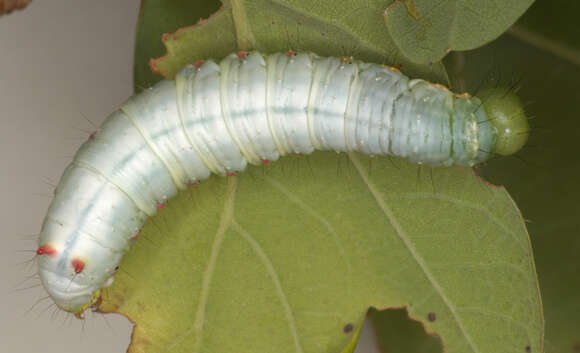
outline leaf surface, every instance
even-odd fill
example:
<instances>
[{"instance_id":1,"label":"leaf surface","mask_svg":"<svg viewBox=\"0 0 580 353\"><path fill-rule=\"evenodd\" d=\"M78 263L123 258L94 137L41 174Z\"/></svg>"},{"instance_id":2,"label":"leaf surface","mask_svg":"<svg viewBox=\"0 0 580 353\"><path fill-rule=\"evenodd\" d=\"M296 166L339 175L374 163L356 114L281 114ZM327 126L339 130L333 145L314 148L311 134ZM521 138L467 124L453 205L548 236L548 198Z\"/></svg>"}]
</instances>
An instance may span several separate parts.
<instances>
[{"instance_id":1,"label":"leaf surface","mask_svg":"<svg viewBox=\"0 0 580 353\"><path fill-rule=\"evenodd\" d=\"M114 285L104 292L100 310L121 312L136 323L130 352L352 352L367 309L406 307L410 316L441 337L446 352L525 352L527 346L535 353L543 350L543 318L532 253L524 223L506 190L486 184L468 168L430 168L413 165L399 159L319 152L306 156L289 156L269 165L250 167L239 175L226 178L213 177L170 200L168 207L149 220L134 248L126 255ZM183 64L210 57L220 58L234 50L250 46L266 53L288 49L291 38L300 38L296 48L331 55L359 53L359 58L378 62L383 55L404 58L373 29L385 28L377 6L345 3L362 12L355 18L338 16L338 5L331 14L320 3L229 2L207 20L164 37L169 53L153 65L170 78ZM404 61L402 69L444 78L443 64L417 65ZM267 8L271 17L263 16Z\"/></svg>"},{"instance_id":2,"label":"leaf surface","mask_svg":"<svg viewBox=\"0 0 580 353\"><path fill-rule=\"evenodd\" d=\"M468 169L437 169L418 178L417 166L387 159L319 152L312 155L287 157L270 166L251 168L238 176L226 178L215 177L181 194L158 216L152 218L133 250L126 256L116 282L106 296L115 310L124 313L137 323L131 352L154 352L169 346L168 352L217 351L340 352L353 340L368 308L407 307L411 316L424 322L427 329L440 334L448 352L492 352L521 349L529 345L537 352L541 349L541 312L531 252L522 219L504 189L487 186ZM438 316L435 322L424 321L432 311Z\"/></svg>"},{"instance_id":3,"label":"leaf surface","mask_svg":"<svg viewBox=\"0 0 580 353\"><path fill-rule=\"evenodd\" d=\"M165 34L174 32L180 28L187 26L209 16L219 8L219 3L212 1L166 0L142 0L137 29L134 65L134 79L135 91L138 92L152 85L160 80L160 76L152 72L149 63L150 59L162 56L165 52L165 48L161 39Z\"/></svg>"},{"instance_id":4,"label":"leaf surface","mask_svg":"<svg viewBox=\"0 0 580 353\"><path fill-rule=\"evenodd\" d=\"M394 0L384 13L384 21L392 38L401 52L410 60L417 63L439 62L450 50L467 50L476 48L495 39L509 28L526 10L535 0L486 1L472 0Z\"/></svg>"},{"instance_id":5,"label":"leaf surface","mask_svg":"<svg viewBox=\"0 0 580 353\"><path fill-rule=\"evenodd\" d=\"M383 22L382 15L385 9L384 1L363 2L347 0L338 0L331 3L323 1L298 0L282 1L261 0L237 1L224 1L223 6L210 19L180 30L164 38L168 54L152 62L152 68L167 78L173 78L179 69L187 64L210 58L221 58L235 51L256 50L266 53L285 51L291 49L297 51L312 51L324 56L353 56L357 59L400 66L401 70L410 75L424 78L443 83L448 82L442 63L424 64L416 64L403 55Z\"/></svg>"}]
</instances>

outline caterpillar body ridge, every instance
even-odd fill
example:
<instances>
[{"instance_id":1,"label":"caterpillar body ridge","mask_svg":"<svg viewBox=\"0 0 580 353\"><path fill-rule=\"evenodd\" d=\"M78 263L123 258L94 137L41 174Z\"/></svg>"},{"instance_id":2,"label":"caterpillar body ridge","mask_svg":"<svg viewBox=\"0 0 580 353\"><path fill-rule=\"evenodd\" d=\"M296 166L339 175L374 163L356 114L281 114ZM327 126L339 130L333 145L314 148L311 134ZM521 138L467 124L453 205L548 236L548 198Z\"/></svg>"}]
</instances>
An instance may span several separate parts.
<instances>
[{"instance_id":1,"label":"caterpillar body ridge","mask_svg":"<svg viewBox=\"0 0 580 353\"><path fill-rule=\"evenodd\" d=\"M485 161L494 154L512 154L526 143L529 129L520 101L514 94L504 89L491 89L483 92L482 100L465 94L457 95L445 88L419 79L409 79L395 69L380 65L293 52L268 55L252 52L229 55L218 63L210 60L187 66L179 72L174 81L165 80L132 97L108 117L99 130L80 148L62 176L42 226L37 253L41 281L57 306L78 316L97 301L101 288L111 284L120 262L147 218L181 189L215 174L224 175L244 170L247 165L277 160L280 156L295 153L308 154L315 150L356 151L371 155L391 155L405 157L414 162L431 165L472 165Z\"/></svg>"}]
</instances>

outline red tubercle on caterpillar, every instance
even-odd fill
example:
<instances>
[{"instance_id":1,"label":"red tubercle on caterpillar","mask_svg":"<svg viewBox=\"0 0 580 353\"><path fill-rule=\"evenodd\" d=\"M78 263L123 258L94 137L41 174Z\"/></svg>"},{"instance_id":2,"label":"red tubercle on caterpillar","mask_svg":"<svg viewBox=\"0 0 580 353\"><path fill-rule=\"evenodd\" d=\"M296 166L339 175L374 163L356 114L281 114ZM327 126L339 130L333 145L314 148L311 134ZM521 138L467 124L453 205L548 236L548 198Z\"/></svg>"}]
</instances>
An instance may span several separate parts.
<instances>
[{"instance_id":1,"label":"red tubercle on caterpillar","mask_svg":"<svg viewBox=\"0 0 580 353\"><path fill-rule=\"evenodd\" d=\"M340 59L341 63L346 64L351 64L351 59L347 57L341 57Z\"/></svg>"},{"instance_id":2,"label":"red tubercle on caterpillar","mask_svg":"<svg viewBox=\"0 0 580 353\"><path fill-rule=\"evenodd\" d=\"M36 254L40 256L41 255L46 255L53 256L57 254L58 253L56 249L56 248L51 245L47 244L45 244L41 246L36 250Z\"/></svg>"},{"instance_id":3,"label":"red tubercle on caterpillar","mask_svg":"<svg viewBox=\"0 0 580 353\"><path fill-rule=\"evenodd\" d=\"M79 258L73 258L71 261L71 266L73 267L74 271L76 274L80 274L84 269L86 264L85 265L85 261Z\"/></svg>"},{"instance_id":4,"label":"red tubercle on caterpillar","mask_svg":"<svg viewBox=\"0 0 580 353\"><path fill-rule=\"evenodd\" d=\"M402 65L400 64L394 64L393 66L383 65L383 68L389 70L389 71L393 71L399 73L401 73L400 68L401 70Z\"/></svg>"},{"instance_id":5,"label":"red tubercle on caterpillar","mask_svg":"<svg viewBox=\"0 0 580 353\"><path fill-rule=\"evenodd\" d=\"M226 175L232 177L230 176L235 176L238 174L235 172L230 172L226 173Z\"/></svg>"},{"instance_id":6,"label":"red tubercle on caterpillar","mask_svg":"<svg viewBox=\"0 0 580 353\"><path fill-rule=\"evenodd\" d=\"M463 93L453 93L454 98L462 98L464 99L469 98L472 96L469 93L465 92Z\"/></svg>"},{"instance_id":7,"label":"red tubercle on caterpillar","mask_svg":"<svg viewBox=\"0 0 580 353\"><path fill-rule=\"evenodd\" d=\"M133 241L137 239L140 235L140 233L139 232L135 233L133 236L132 235L129 239Z\"/></svg>"},{"instance_id":8,"label":"red tubercle on caterpillar","mask_svg":"<svg viewBox=\"0 0 580 353\"><path fill-rule=\"evenodd\" d=\"M237 54L238 58L243 59L246 57L247 57L248 53L249 52L243 51L242 51Z\"/></svg>"},{"instance_id":9,"label":"red tubercle on caterpillar","mask_svg":"<svg viewBox=\"0 0 580 353\"><path fill-rule=\"evenodd\" d=\"M160 211L158 210L163 210L166 206L166 202L161 202L163 203L159 203L157 206L157 210Z\"/></svg>"},{"instance_id":10,"label":"red tubercle on caterpillar","mask_svg":"<svg viewBox=\"0 0 580 353\"><path fill-rule=\"evenodd\" d=\"M430 85L436 88L438 88L446 91L450 91L451 90L447 87L441 84L438 83L426 82ZM469 95L468 96L469 98Z\"/></svg>"},{"instance_id":11,"label":"red tubercle on caterpillar","mask_svg":"<svg viewBox=\"0 0 580 353\"><path fill-rule=\"evenodd\" d=\"M88 138L88 140L93 140L97 132L98 131L94 131L91 133L90 134Z\"/></svg>"},{"instance_id":12,"label":"red tubercle on caterpillar","mask_svg":"<svg viewBox=\"0 0 580 353\"><path fill-rule=\"evenodd\" d=\"M290 57L291 56L296 56L297 54L297 52L290 50L286 52L285 55Z\"/></svg>"},{"instance_id":13,"label":"red tubercle on caterpillar","mask_svg":"<svg viewBox=\"0 0 580 353\"><path fill-rule=\"evenodd\" d=\"M272 163L270 160L262 160L261 163L262 161L262 165L268 165Z\"/></svg>"},{"instance_id":14,"label":"red tubercle on caterpillar","mask_svg":"<svg viewBox=\"0 0 580 353\"><path fill-rule=\"evenodd\" d=\"M187 186L190 187L194 187L200 184L198 183L200 182L194 181L196 182L191 181L187 183Z\"/></svg>"},{"instance_id":15,"label":"red tubercle on caterpillar","mask_svg":"<svg viewBox=\"0 0 580 353\"><path fill-rule=\"evenodd\" d=\"M198 61L194 63L194 67L197 68L198 68L202 65L204 61L202 60L198 60Z\"/></svg>"}]
</instances>

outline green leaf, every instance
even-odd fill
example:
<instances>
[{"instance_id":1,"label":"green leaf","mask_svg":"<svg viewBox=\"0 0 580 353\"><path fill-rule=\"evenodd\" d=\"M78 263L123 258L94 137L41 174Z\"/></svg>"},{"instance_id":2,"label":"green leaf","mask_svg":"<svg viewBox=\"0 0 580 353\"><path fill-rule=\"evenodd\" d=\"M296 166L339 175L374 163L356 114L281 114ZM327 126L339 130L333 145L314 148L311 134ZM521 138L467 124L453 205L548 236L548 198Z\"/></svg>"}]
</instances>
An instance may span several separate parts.
<instances>
[{"instance_id":1,"label":"green leaf","mask_svg":"<svg viewBox=\"0 0 580 353\"><path fill-rule=\"evenodd\" d=\"M449 352L482 352L519 351L530 345L535 353L542 350L542 327L541 312L531 252L522 219L504 189L489 186L473 175L470 169L440 168L418 174L418 167L398 160L319 152L312 155L287 157L269 166L251 167L239 176L226 178L213 177L171 201L169 207L151 220L134 248L126 257L114 286L105 296L109 306L131 318L136 324L132 352L170 351L340 352L354 339L353 334L361 326L367 308L407 307L411 316L424 322L426 328L439 334ZM436 321L425 320L430 313L437 313Z\"/></svg>"},{"instance_id":2,"label":"green leaf","mask_svg":"<svg viewBox=\"0 0 580 353\"><path fill-rule=\"evenodd\" d=\"M485 183L468 168L423 168L400 160L330 152L318 152L308 156L288 156L270 165L251 167L239 175L226 178L214 177L170 200L168 207L149 220L134 248L126 255L114 285L104 291L100 310L121 312L136 324L129 352L353 352L367 310L406 307L411 317L421 322L427 331L437 333L448 352L514 352L543 352L543 318L531 247L522 217L505 190ZM314 51L324 55L356 55L361 59L376 61L390 57L407 72L445 78L442 64L417 65L405 60L389 37L381 18L384 4L337 2L333 8L312 2L235 1L227 3L206 21L164 37L169 53L153 65L170 78L183 64L210 57L219 58L237 49L257 49L264 52L292 49ZM338 16L342 13L351 14L354 8L358 16Z\"/></svg>"},{"instance_id":3,"label":"green leaf","mask_svg":"<svg viewBox=\"0 0 580 353\"><path fill-rule=\"evenodd\" d=\"M560 1L551 2L539 1L532 8L529 19L527 13L517 25L517 29L485 48L465 54L461 61L465 63L464 72L476 84L490 77L484 77L485 72L492 72L492 76L503 81L520 81L521 88L518 93L526 104L527 115L533 117L531 139L526 148L514 158L495 159L481 170L486 179L506 186L522 211L523 215L527 220L535 255L545 311L546 325L546 351L553 353L572 353L580 350L580 279L580 249L578 200L580 195L580 161L577 144L580 139L577 103L580 99L578 84L580 80L580 30L576 27L569 27L569 16L580 11L580 3ZM538 18L538 13L544 14L543 21ZM569 33L576 33L575 40Z\"/></svg>"},{"instance_id":4,"label":"green leaf","mask_svg":"<svg viewBox=\"0 0 580 353\"><path fill-rule=\"evenodd\" d=\"M138 92L145 88L149 87L159 81L162 77L152 72L149 63L151 59L161 56L165 53L165 48L161 40L164 34L172 33L181 28L195 23L208 16L219 8L218 1L163 0L162 0L142 0L137 29L134 70L134 81L135 91Z\"/></svg>"},{"instance_id":5,"label":"green leaf","mask_svg":"<svg viewBox=\"0 0 580 353\"><path fill-rule=\"evenodd\" d=\"M403 55L383 22L382 15L385 9L384 1L361 2L349 0L335 0L330 6L328 2L315 2L308 0L296 0L282 1L262 0L238 1L225 1L223 7L206 22L182 29L163 39L168 51L165 56L153 62L154 69L168 78L173 78L177 71L186 64L209 58L221 58L232 52L240 50L256 50L267 53L291 50L304 51L312 51L321 55L334 56L353 56L358 59L400 66L402 71L410 75L424 78L443 83L448 82L442 63L416 64Z\"/></svg>"},{"instance_id":6,"label":"green leaf","mask_svg":"<svg viewBox=\"0 0 580 353\"><path fill-rule=\"evenodd\" d=\"M510 27L525 11L535 0L486 1L478 0L394 0L386 10L384 16L384 21L392 38L405 57L414 62L419 63L439 62L450 50L466 50L476 48L495 39Z\"/></svg>"}]
</instances>

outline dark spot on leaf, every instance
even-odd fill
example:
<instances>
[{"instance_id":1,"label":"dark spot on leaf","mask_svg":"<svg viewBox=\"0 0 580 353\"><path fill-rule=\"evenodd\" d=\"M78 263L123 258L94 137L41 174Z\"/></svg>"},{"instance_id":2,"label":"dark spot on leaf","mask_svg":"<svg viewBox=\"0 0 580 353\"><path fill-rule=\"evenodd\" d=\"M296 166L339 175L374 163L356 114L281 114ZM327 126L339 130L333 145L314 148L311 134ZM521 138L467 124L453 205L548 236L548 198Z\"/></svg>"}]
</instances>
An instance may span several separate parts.
<instances>
[{"instance_id":1,"label":"dark spot on leaf","mask_svg":"<svg viewBox=\"0 0 580 353\"><path fill-rule=\"evenodd\" d=\"M433 312L429 312L431 313L428 313L427 317L430 322L434 322L436 319L436 314Z\"/></svg>"},{"instance_id":2,"label":"dark spot on leaf","mask_svg":"<svg viewBox=\"0 0 580 353\"><path fill-rule=\"evenodd\" d=\"M348 323L348 324L344 326L343 331L345 333L349 333L353 331L354 327L351 323Z\"/></svg>"},{"instance_id":3,"label":"dark spot on leaf","mask_svg":"<svg viewBox=\"0 0 580 353\"><path fill-rule=\"evenodd\" d=\"M525 351L528 353L532 352L531 351L531 345L530 347L529 345L525 347Z\"/></svg>"}]
</instances>

